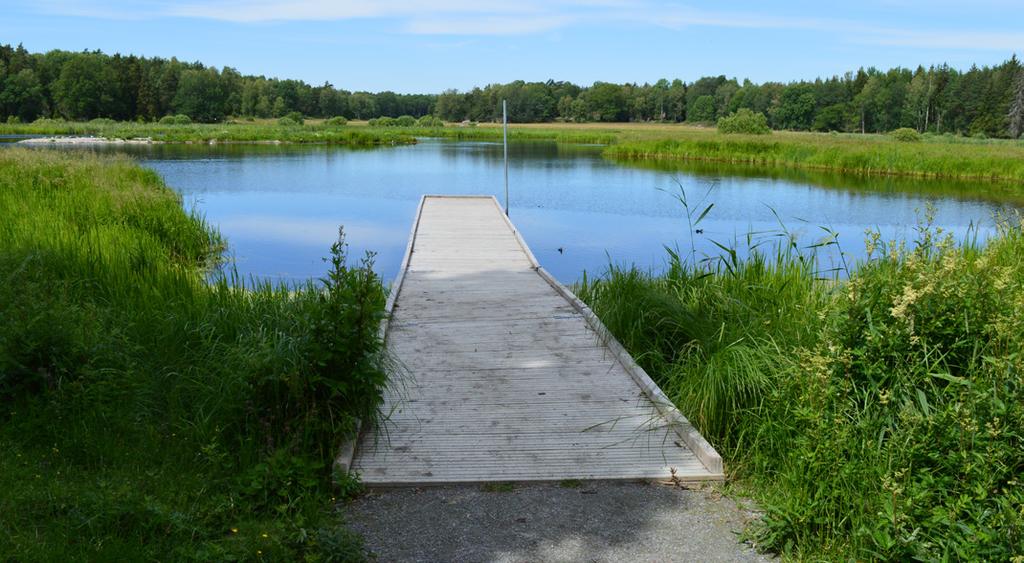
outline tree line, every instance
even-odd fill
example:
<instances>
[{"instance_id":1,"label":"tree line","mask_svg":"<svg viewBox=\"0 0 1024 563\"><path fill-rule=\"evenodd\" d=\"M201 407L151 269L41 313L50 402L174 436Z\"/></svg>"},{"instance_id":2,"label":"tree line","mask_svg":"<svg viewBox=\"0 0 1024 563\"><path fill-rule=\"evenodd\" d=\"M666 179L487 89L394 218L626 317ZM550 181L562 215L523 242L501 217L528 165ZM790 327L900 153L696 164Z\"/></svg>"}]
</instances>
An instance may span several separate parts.
<instances>
[{"instance_id":1,"label":"tree line","mask_svg":"<svg viewBox=\"0 0 1024 563\"><path fill-rule=\"evenodd\" d=\"M772 129L861 132L884 132L903 127L925 132L1019 138L1024 130L1024 68L1015 55L1001 64L960 70L944 65L884 70L869 68L812 81L754 83L721 76L701 78L693 82L663 79L651 84L596 82L588 87L561 81L496 83L464 92L449 90L437 95L350 91L326 83L315 87L303 81L244 75L229 66L222 69L171 59L103 54L99 51L30 53L21 46L0 45L0 118L30 121L44 116L80 120L99 118L152 121L169 114L184 114L199 122L218 122L230 116L280 117L296 111L309 117L342 116L349 119L432 115L448 121L493 121L501 118L501 99L507 99L512 122L544 122L555 121L596 122L652 121L710 123L744 108L764 115Z\"/></svg>"}]
</instances>

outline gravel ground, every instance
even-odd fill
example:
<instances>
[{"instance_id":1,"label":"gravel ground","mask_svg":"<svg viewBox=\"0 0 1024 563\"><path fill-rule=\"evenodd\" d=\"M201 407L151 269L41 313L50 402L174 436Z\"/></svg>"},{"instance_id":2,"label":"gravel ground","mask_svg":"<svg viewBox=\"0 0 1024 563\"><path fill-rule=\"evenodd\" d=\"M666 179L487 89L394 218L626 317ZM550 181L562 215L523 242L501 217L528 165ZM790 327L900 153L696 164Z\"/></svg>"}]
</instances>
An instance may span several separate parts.
<instances>
[{"instance_id":1,"label":"gravel ground","mask_svg":"<svg viewBox=\"0 0 1024 563\"><path fill-rule=\"evenodd\" d=\"M381 561L535 562L540 561L596 562L657 561L769 561L738 540L737 534L753 515L710 489L692 490L651 483L575 482L543 485L476 485L370 491L344 508L350 528L364 535L367 548Z\"/></svg>"}]
</instances>

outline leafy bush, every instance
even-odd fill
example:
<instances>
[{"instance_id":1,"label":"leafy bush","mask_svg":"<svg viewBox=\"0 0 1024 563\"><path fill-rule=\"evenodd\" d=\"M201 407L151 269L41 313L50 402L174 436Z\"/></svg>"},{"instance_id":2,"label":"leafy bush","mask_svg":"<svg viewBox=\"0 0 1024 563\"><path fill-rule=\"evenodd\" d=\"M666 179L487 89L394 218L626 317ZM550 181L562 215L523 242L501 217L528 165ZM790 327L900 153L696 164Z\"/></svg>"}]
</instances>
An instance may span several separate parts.
<instances>
[{"instance_id":1,"label":"leafy bush","mask_svg":"<svg viewBox=\"0 0 1024 563\"><path fill-rule=\"evenodd\" d=\"M298 126L301 124L290 117L285 116L277 119L277 125L282 126Z\"/></svg>"},{"instance_id":2,"label":"leafy bush","mask_svg":"<svg viewBox=\"0 0 1024 563\"><path fill-rule=\"evenodd\" d=\"M395 118L385 116L369 119L367 124L372 127L411 127L417 125L417 120L413 117L408 115L405 115Z\"/></svg>"},{"instance_id":3,"label":"leafy bush","mask_svg":"<svg viewBox=\"0 0 1024 563\"><path fill-rule=\"evenodd\" d=\"M11 115L7 117L6 122L8 124L12 124L12 125L21 123L21 118L16 115Z\"/></svg>"},{"instance_id":4,"label":"leafy bush","mask_svg":"<svg viewBox=\"0 0 1024 563\"><path fill-rule=\"evenodd\" d=\"M444 121L441 119L428 114L423 116L416 121L416 125L420 127L439 128L444 126Z\"/></svg>"},{"instance_id":5,"label":"leafy bush","mask_svg":"<svg viewBox=\"0 0 1024 563\"><path fill-rule=\"evenodd\" d=\"M341 116L336 116L330 118L325 121L325 125L332 126L345 126L348 122L346 118Z\"/></svg>"},{"instance_id":6,"label":"leafy bush","mask_svg":"<svg viewBox=\"0 0 1024 563\"><path fill-rule=\"evenodd\" d=\"M286 114L283 118L287 118L300 125L304 124L304 116L299 111L293 111Z\"/></svg>"},{"instance_id":7,"label":"leafy bush","mask_svg":"<svg viewBox=\"0 0 1024 563\"><path fill-rule=\"evenodd\" d=\"M900 128L892 131L890 134L894 139L900 142L918 142L922 141L922 137L920 133L914 129L910 128Z\"/></svg>"},{"instance_id":8,"label":"leafy bush","mask_svg":"<svg viewBox=\"0 0 1024 563\"><path fill-rule=\"evenodd\" d=\"M192 123L192 119L187 115L182 114L174 115L174 123L178 125L188 125Z\"/></svg>"},{"instance_id":9,"label":"leafy bush","mask_svg":"<svg viewBox=\"0 0 1024 563\"><path fill-rule=\"evenodd\" d=\"M175 124L176 120L175 121L175 116L171 115L166 115L159 119L159 124L164 125L171 125Z\"/></svg>"},{"instance_id":10,"label":"leafy bush","mask_svg":"<svg viewBox=\"0 0 1024 563\"><path fill-rule=\"evenodd\" d=\"M396 126L396 122L394 118L383 116L385 117L372 118L368 121L368 125L372 127L392 127Z\"/></svg>"},{"instance_id":11,"label":"leafy bush","mask_svg":"<svg viewBox=\"0 0 1024 563\"><path fill-rule=\"evenodd\" d=\"M1012 560L1024 544L1024 487L1019 486L1024 460L1024 220L1001 222L998 234L983 247L959 246L923 221L911 250L896 242L883 243L876 232L868 240L868 260L850 273L848 281L819 282L812 267L816 259L784 248L770 258L753 249L749 260L726 259L700 264L670 252L670 270L662 277L613 268L603 280L584 280L579 293L682 410L721 451L734 477L742 477L767 513L755 529L761 546L801 559L962 560Z\"/></svg>"},{"instance_id":12,"label":"leafy bush","mask_svg":"<svg viewBox=\"0 0 1024 563\"><path fill-rule=\"evenodd\" d=\"M753 111L747 108L742 108L727 116L719 119L717 125L718 131L722 133L731 134L770 134L771 130L768 125L766 116L762 113Z\"/></svg>"}]
</instances>

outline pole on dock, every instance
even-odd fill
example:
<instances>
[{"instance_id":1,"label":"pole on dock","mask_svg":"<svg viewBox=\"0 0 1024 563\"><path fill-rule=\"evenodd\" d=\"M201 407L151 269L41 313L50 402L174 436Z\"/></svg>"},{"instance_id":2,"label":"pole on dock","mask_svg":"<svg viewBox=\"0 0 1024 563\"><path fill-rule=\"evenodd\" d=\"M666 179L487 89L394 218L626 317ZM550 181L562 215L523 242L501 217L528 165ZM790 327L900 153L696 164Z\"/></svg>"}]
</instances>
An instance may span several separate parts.
<instances>
[{"instance_id":1,"label":"pole on dock","mask_svg":"<svg viewBox=\"0 0 1024 563\"><path fill-rule=\"evenodd\" d=\"M508 132L507 109L507 100L502 100L503 118L503 141L504 163L505 204L506 217L509 215L509 196L508 173Z\"/></svg>"}]
</instances>

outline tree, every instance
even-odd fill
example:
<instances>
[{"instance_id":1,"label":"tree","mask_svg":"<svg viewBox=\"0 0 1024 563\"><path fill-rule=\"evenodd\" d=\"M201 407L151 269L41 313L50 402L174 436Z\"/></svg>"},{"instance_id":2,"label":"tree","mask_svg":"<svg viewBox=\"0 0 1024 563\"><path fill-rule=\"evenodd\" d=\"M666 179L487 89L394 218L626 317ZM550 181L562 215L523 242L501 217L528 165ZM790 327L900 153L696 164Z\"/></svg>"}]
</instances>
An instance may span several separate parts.
<instances>
[{"instance_id":1,"label":"tree","mask_svg":"<svg viewBox=\"0 0 1024 563\"><path fill-rule=\"evenodd\" d=\"M468 106L465 102L465 97L456 90L452 89L445 91L438 96L433 114L446 121L457 122L467 119ZM356 102L353 100L352 105Z\"/></svg>"},{"instance_id":2,"label":"tree","mask_svg":"<svg viewBox=\"0 0 1024 563\"><path fill-rule=\"evenodd\" d=\"M572 96L568 95L564 95L559 100L557 106L558 116L565 120L569 120L573 119L572 111L572 107L574 100Z\"/></svg>"},{"instance_id":3,"label":"tree","mask_svg":"<svg viewBox=\"0 0 1024 563\"><path fill-rule=\"evenodd\" d=\"M685 121L687 114L687 90L685 85L680 79L674 79L668 89L665 96L665 119L677 122Z\"/></svg>"},{"instance_id":4,"label":"tree","mask_svg":"<svg viewBox=\"0 0 1024 563\"><path fill-rule=\"evenodd\" d=\"M922 133L927 127L931 90L931 76L920 66L907 87L903 113L902 125L912 127Z\"/></svg>"},{"instance_id":5,"label":"tree","mask_svg":"<svg viewBox=\"0 0 1024 563\"><path fill-rule=\"evenodd\" d=\"M774 121L777 127L781 128L799 130L809 130L813 122L816 104L816 100L812 85L805 83L796 83L788 86L784 89L773 114Z\"/></svg>"},{"instance_id":6,"label":"tree","mask_svg":"<svg viewBox=\"0 0 1024 563\"><path fill-rule=\"evenodd\" d=\"M862 134L866 132L869 114L874 111L876 100L875 102L876 93L879 88L879 80L877 76L873 75L868 78L866 82L854 99L854 107L858 110L860 118L860 129Z\"/></svg>"},{"instance_id":7,"label":"tree","mask_svg":"<svg viewBox=\"0 0 1024 563\"><path fill-rule=\"evenodd\" d=\"M42 87L33 70L29 68L25 68L15 73L10 75L0 82L0 116L7 115L16 116L23 121L31 121L43 113L45 99Z\"/></svg>"},{"instance_id":8,"label":"tree","mask_svg":"<svg viewBox=\"0 0 1024 563\"><path fill-rule=\"evenodd\" d=\"M703 95L696 98L693 103L689 105L689 109L687 113L687 121L692 122L709 123L715 121L715 101L713 95Z\"/></svg>"},{"instance_id":9,"label":"tree","mask_svg":"<svg viewBox=\"0 0 1024 563\"><path fill-rule=\"evenodd\" d=\"M616 84L601 82L595 82L589 89L582 93L581 97L585 102L589 118L596 121L612 122L625 121L628 115L626 108L622 87Z\"/></svg>"},{"instance_id":10,"label":"tree","mask_svg":"<svg viewBox=\"0 0 1024 563\"><path fill-rule=\"evenodd\" d=\"M1018 69L1012 92L1012 97L1008 117L1008 132L1011 138L1019 138L1024 132L1024 68Z\"/></svg>"},{"instance_id":11,"label":"tree","mask_svg":"<svg viewBox=\"0 0 1024 563\"><path fill-rule=\"evenodd\" d=\"M837 103L821 109L815 116L812 126L812 130L819 131L850 131L856 129L858 125L858 116L856 111L850 103Z\"/></svg>"},{"instance_id":12,"label":"tree","mask_svg":"<svg viewBox=\"0 0 1024 563\"><path fill-rule=\"evenodd\" d=\"M178 85L178 90L173 101L173 108L177 113L187 115L196 121L209 123L222 120L226 114L226 107L227 95L216 69L211 68L202 70L186 70L181 73Z\"/></svg>"},{"instance_id":13,"label":"tree","mask_svg":"<svg viewBox=\"0 0 1024 563\"><path fill-rule=\"evenodd\" d=\"M283 117L289 111L288 106L282 96L278 96L274 101L272 108L271 113L273 117Z\"/></svg>"},{"instance_id":14,"label":"tree","mask_svg":"<svg viewBox=\"0 0 1024 563\"><path fill-rule=\"evenodd\" d=\"M72 58L63 66L59 77L53 85L53 93L58 112L67 119L88 119L110 116L110 108L117 94L116 79L111 68L105 65L101 55L97 53L83 53Z\"/></svg>"},{"instance_id":15,"label":"tree","mask_svg":"<svg viewBox=\"0 0 1024 563\"><path fill-rule=\"evenodd\" d=\"M360 119L368 119L379 115L376 103L372 95L366 92L354 92L349 99L349 108L355 118ZM447 119L445 116L441 118Z\"/></svg>"}]
</instances>

